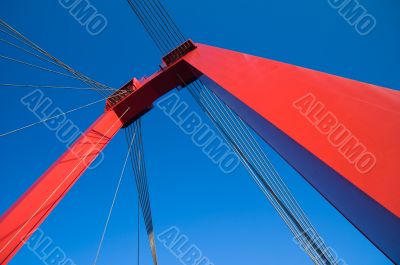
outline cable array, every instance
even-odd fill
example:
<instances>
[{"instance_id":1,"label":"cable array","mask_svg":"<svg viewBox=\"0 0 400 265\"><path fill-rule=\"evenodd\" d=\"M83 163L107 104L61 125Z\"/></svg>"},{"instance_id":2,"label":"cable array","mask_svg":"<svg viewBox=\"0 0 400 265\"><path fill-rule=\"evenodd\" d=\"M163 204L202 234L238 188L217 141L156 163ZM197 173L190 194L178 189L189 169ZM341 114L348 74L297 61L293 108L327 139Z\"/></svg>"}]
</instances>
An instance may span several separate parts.
<instances>
[{"instance_id":1,"label":"cable array","mask_svg":"<svg viewBox=\"0 0 400 265\"><path fill-rule=\"evenodd\" d=\"M30 67L60 75L66 77L73 78L80 81L84 83L95 90L99 94L103 97L111 95L114 89L98 82L75 70L43 49L23 35L11 26L4 21L5 20L0 19L0 31L4 34L19 42L15 43L0 37L0 42L17 49L22 52L29 55L33 56L38 59L44 62L49 63L53 65L61 68L68 72L69 74L64 73L48 68L37 65L15 58L3 55L0 55L0 59L11 61L15 63L23 64Z\"/></svg>"},{"instance_id":2,"label":"cable array","mask_svg":"<svg viewBox=\"0 0 400 265\"><path fill-rule=\"evenodd\" d=\"M186 39L181 32L172 18L164 7L159 0L126 0L151 38L161 53L165 54L167 53L184 42Z\"/></svg>"},{"instance_id":3,"label":"cable array","mask_svg":"<svg viewBox=\"0 0 400 265\"><path fill-rule=\"evenodd\" d=\"M294 198L292 194L263 151L253 136L247 125L214 94L209 89L205 88L201 82L197 81L186 86L190 93L206 114L211 120L223 137L240 158L242 163L259 187L288 226L301 246L316 264L337 264L337 263L322 239ZM185 41L186 39L158 0L141 1L127 0L127 1L160 51L165 54ZM157 4L157 9L152 6Z\"/></svg>"},{"instance_id":4,"label":"cable array","mask_svg":"<svg viewBox=\"0 0 400 265\"><path fill-rule=\"evenodd\" d=\"M277 172L265 153L261 148L249 129L245 123L211 91L203 86L198 80L187 88L196 101L211 120L222 136L239 157L253 179L288 226L301 246L309 255L316 264L335 264L335 260L324 242L310 222L304 212L300 207L281 177Z\"/></svg>"},{"instance_id":5,"label":"cable array","mask_svg":"<svg viewBox=\"0 0 400 265\"><path fill-rule=\"evenodd\" d=\"M111 100L115 98L117 98L125 92L121 91L112 96L103 98L83 105L69 110L56 115L51 116L43 119L36 122L25 125L7 132L1 133L0 132L0 137L2 137L16 133L20 131L25 130L39 124L42 124L46 122L73 112L83 109L101 102L103 102L109 99Z\"/></svg>"},{"instance_id":6,"label":"cable array","mask_svg":"<svg viewBox=\"0 0 400 265\"><path fill-rule=\"evenodd\" d=\"M98 246L96 253L96 255L93 262L93 265L96 265L100 255L105 236L107 231L108 225L112 215L115 204L117 199L124 175L126 166L128 161L128 157L130 156L130 152L132 148L133 144L133 137L132 139L128 144L128 149L124 162L121 172L114 194L113 198L107 217Z\"/></svg>"},{"instance_id":7,"label":"cable array","mask_svg":"<svg viewBox=\"0 0 400 265\"><path fill-rule=\"evenodd\" d=\"M146 168L144 156L144 152L142 136L142 129L141 120L139 119L135 122L129 126L125 129L125 134L128 145L131 141L133 144L133 148L130 149L130 159L135 178L136 185L138 193L138 197L142 211L145 226L147 233L153 259L153 264L158 265L156 250L152 217L150 201L148 188Z\"/></svg>"},{"instance_id":8,"label":"cable array","mask_svg":"<svg viewBox=\"0 0 400 265\"><path fill-rule=\"evenodd\" d=\"M50 89L71 90L93 90L95 91L96 89L89 87L82 87L68 86L64 86L46 85L40 85L24 84L0 83L0 87L4 87L23 88L31 88ZM114 90L113 89L109 89L109 90L114 92Z\"/></svg>"}]
</instances>

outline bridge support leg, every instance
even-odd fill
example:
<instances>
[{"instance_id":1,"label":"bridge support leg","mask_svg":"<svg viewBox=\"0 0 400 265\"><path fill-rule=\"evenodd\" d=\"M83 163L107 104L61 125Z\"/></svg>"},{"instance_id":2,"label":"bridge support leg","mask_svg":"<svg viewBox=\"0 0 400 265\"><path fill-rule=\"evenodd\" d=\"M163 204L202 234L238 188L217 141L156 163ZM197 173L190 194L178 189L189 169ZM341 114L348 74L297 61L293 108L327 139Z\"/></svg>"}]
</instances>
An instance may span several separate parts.
<instances>
[{"instance_id":1,"label":"bridge support leg","mask_svg":"<svg viewBox=\"0 0 400 265\"><path fill-rule=\"evenodd\" d=\"M85 171L96 158L123 125L120 117L113 111L107 111L95 121L91 127L77 139L75 143L40 177L0 219L0 264L7 264L8 262L29 238Z\"/></svg>"},{"instance_id":2,"label":"bridge support leg","mask_svg":"<svg viewBox=\"0 0 400 265\"><path fill-rule=\"evenodd\" d=\"M382 252L395 263L400 263L400 164L398 160L400 156L400 125L399 121L400 105L400 92L276 61L196 43L197 48L182 58L198 72L202 74L202 83L216 94L239 116L273 148Z\"/></svg>"}]
</instances>

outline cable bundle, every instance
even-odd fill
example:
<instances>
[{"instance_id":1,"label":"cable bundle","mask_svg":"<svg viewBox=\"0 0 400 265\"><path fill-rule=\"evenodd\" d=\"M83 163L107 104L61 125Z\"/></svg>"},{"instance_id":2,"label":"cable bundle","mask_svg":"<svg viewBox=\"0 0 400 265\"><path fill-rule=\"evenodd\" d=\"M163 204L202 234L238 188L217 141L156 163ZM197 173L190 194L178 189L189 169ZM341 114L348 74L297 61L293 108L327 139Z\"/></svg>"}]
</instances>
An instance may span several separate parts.
<instances>
[{"instance_id":1,"label":"cable bundle","mask_svg":"<svg viewBox=\"0 0 400 265\"><path fill-rule=\"evenodd\" d=\"M337 264L337 263L327 247L300 207L283 181L261 148L244 122L234 113L215 95L203 86L201 82L197 81L187 86L189 91L200 106L209 117L233 150L237 153L246 169L288 226L301 246L316 264ZM127 0L127 1L160 51L164 54L183 43L186 39L158 0L150 0L146 1L136 0Z\"/></svg>"},{"instance_id":2,"label":"cable bundle","mask_svg":"<svg viewBox=\"0 0 400 265\"><path fill-rule=\"evenodd\" d=\"M278 173L267 157L265 153L261 148L244 122L210 90L206 88L198 81L193 84L188 86L188 90L207 115L208 115L223 137L235 152L237 153L243 164L256 183L288 226L301 246L309 255L316 264L335 264L335 260L325 244L300 207Z\"/></svg>"},{"instance_id":3,"label":"cable bundle","mask_svg":"<svg viewBox=\"0 0 400 265\"><path fill-rule=\"evenodd\" d=\"M125 129L125 134L128 146L132 141L133 147L129 149L131 162L135 177L136 184L140 204L148 237L151 249L154 264L157 265L157 258L153 227L151 209L149 195L145 162L144 157L144 152L142 140L142 132L141 121L140 119Z\"/></svg>"},{"instance_id":4,"label":"cable bundle","mask_svg":"<svg viewBox=\"0 0 400 265\"><path fill-rule=\"evenodd\" d=\"M98 82L75 70L43 49L23 35L0 18L0 31L18 41L26 46L23 47L8 40L1 38L0 37L0 41L21 51L25 53L33 56L47 63L60 67L70 73L70 74L65 73L37 65L14 58L8 56L0 55L0 58L17 63L22 64L41 70L49 72L63 76L73 78L83 82L87 85L92 89L98 92L101 96L106 97L110 96L115 89L112 88ZM20 86L19 84L14 86ZM30 48L30 50L25 48Z\"/></svg>"},{"instance_id":5,"label":"cable bundle","mask_svg":"<svg viewBox=\"0 0 400 265\"><path fill-rule=\"evenodd\" d=\"M127 0L127 1L145 29L161 53L166 54L173 49L183 43L186 39L164 7L159 0Z\"/></svg>"}]
</instances>

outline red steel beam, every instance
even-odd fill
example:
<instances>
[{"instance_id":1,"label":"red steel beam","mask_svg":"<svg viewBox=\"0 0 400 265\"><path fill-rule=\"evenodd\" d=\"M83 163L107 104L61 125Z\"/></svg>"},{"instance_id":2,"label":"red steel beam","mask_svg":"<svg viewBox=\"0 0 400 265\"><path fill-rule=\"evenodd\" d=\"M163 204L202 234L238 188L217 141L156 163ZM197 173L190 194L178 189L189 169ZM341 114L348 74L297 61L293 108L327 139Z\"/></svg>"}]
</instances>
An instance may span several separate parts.
<instances>
[{"instance_id":1,"label":"red steel beam","mask_svg":"<svg viewBox=\"0 0 400 265\"><path fill-rule=\"evenodd\" d=\"M15 254L60 201L113 137L116 133L123 125L119 115L112 111L108 111L93 123L93 124L41 177L19 199L8 211L4 213L0 220L0 264L6 264Z\"/></svg>"},{"instance_id":2,"label":"red steel beam","mask_svg":"<svg viewBox=\"0 0 400 265\"><path fill-rule=\"evenodd\" d=\"M400 92L390 89L348 79L280 62L201 44L196 44L198 48L183 58L185 61L204 75L201 79L205 85L212 90L286 160L315 188L374 244L395 263L400 263L400 140Z\"/></svg>"},{"instance_id":3,"label":"red steel beam","mask_svg":"<svg viewBox=\"0 0 400 265\"><path fill-rule=\"evenodd\" d=\"M241 53L205 45L197 44L198 48L184 59L200 72L208 77L244 104L275 125L337 171L351 183L373 198L396 216L400 218L400 164L397 160L400 156L400 142L398 138L400 134L400 92L390 89L356 81L296 66ZM329 129L333 129L339 123L343 124L349 132L365 146L364 152L355 152L359 154L368 152L375 157L370 160L355 161L342 150L328 139ZM325 116L328 120L323 123L317 124Z\"/></svg>"}]
</instances>

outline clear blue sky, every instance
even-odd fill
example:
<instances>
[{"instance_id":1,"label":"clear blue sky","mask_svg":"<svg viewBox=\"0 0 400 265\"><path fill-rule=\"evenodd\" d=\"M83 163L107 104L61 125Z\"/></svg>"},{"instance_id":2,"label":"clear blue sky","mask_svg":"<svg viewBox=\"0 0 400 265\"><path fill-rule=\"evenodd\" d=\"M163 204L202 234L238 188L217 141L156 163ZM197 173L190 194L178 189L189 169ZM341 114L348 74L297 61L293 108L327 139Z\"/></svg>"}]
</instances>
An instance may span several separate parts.
<instances>
[{"instance_id":1,"label":"clear blue sky","mask_svg":"<svg viewBox=\"0 0 400 265\"><path fill-rule=\"evenodd\" d=\"M369 36L361 36L324 0L303 1L229 0L214 0L192 1L177 0L167 2L167 7L185 34L196 41L249 53L400 90L400 15L400 3L396 0L359 0L377 20L377 26ZM223 174L181 130L156 107L143 118L144 138L154 223L156 234L172 226L177 226L215 264L311 264L310 259L292 242L292 235L242 167L228 175ZM99 36L92 36L55 0L30 1L26 0L3 0L0 4L0 17L12 25L41 46L70 65L97 80L117 88L134 76L139 77L153 73L160 61L160 55L125 1L90 1L108 20L108 27ZM120 132L105 151L106 159L97 170L87 171L41 227L46 234L77 264L92 264L126 151L125 137ZM264 145L272 160L299 202L329 246L348 264L392 264L295 172ZM66 149L45 126L38 126L0 139L1 174L0 197L0 212L4 212L44 171ZM99 264L136 264L136 192L130 168L125 177L104 244ZM1 133L38 120L19 101L30 89L0 88ZM0 83L24 83L48 85L79 85L73 81L0 60ZM98 96L94 92L45 90L45 94L60 108L67 110L97 100ZM67 116L83 130L103 111L103 104L98 105ZM10 264L44 264L30 251L24 247ZM159 264L179 264L178 260L162 245L158 244ZM141 264L152 264L142 224ZM1 44L0 53L35 61ZM179 94L197 110L187 93L183 91Z\"/></svg>"}]
</instances>

